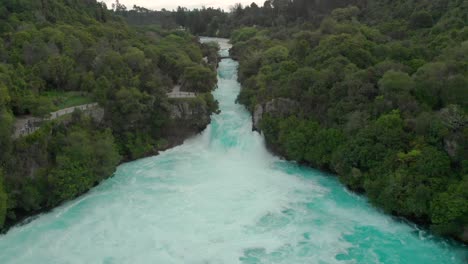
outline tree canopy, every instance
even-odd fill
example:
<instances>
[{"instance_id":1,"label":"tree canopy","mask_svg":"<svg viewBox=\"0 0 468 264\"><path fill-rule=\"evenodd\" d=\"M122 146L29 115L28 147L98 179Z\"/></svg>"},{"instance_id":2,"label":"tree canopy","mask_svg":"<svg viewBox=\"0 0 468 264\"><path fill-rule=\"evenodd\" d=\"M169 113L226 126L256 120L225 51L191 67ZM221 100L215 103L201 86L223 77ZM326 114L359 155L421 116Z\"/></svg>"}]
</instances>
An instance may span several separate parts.
<instances>
[{"instance_id":1,"label":"tree canopy","mask_svg":"<svg viewBox=\"0 0 468 264\"><path fill-rule=\"evenodd\" d=\"M106 5L95 0L42 0L13 0L0 2L0 228L13 224L25 217L60 204L85 192L102 180L112 175L118 163L124 160L140 158L156 151L164 139L163 130L169 124L170 108L166 93L183 80L188 88L196 90L200 95L197 101L200 105L210 105L209 110L215 112L218 107L209 93L215 86L216 75L213 67L203 60L203 56L213 56L218 50L205 48L196 37L185 31L161 29L158 25L134 28L115 13L125 12L127 8L117 1L111 12ZM97 101L105 116L99 120L79 112L43 124L37 131L27 136L14 139L13 134L15 121L32 116L40 118L48 116L51 111Z\"/></svg>"},{"instance_id":2,"label":"tree canopy","mask_svg":"<svg viewBox=\"0 0 468 264\"><path fill-rule=\"evenodd\" d=\"M260 10L274 14L269 22L256 22L254 27L244 19L251 10L247 8L236 10L243 27L232 31L231 40L234 45L230 53L240 61L239 78L243 87L237 100L253 112L257 105L279 98L287 98L301 105L287 117L269 113L264 114L260 126L268 144L280 154L288 158L337 173L341 181L353 190L366 193L372 203L395 215L403 216L430 227L436 232L462 239L468 224L465 209L468 205L465 189L468 163L467 110L468 93L466 48L468 44L466 7L459 1L369 1L268 1Z\"/></svg>"}]
</instances>

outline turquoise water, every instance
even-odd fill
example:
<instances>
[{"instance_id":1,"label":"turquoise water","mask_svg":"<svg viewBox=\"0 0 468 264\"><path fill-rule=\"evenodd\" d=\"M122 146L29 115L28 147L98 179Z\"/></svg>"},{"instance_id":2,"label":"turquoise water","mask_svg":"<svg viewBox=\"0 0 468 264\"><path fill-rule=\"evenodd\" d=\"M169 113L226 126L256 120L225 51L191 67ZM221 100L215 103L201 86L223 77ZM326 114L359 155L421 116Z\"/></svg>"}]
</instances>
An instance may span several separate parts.
<instances>
[{"instance_id":1,"label":"turquoise water","mask_svg":"<svg viewBox=\"0 0 468 264\"><path fill-rule=\"evenodd\" d=\"M466 248L433 237L425 232L381 214L362 198L346 191L334 177L278 159L266 151L262 136L251 131L251 118L243 107L234 103L240 88L236 80L237 63L228 59L220 63L218 89L213 93L219 102L222 114L213 116L212 124L200 135L160 155L125 164L119 167L114 177L104 182L84 196L43 215L26 225L14 228L6 235L0 237L0 263L159 263L228 264L279 263L292 264L315 263L399 263L420 264L466 263Z\"/></svg>"}]
</instances>

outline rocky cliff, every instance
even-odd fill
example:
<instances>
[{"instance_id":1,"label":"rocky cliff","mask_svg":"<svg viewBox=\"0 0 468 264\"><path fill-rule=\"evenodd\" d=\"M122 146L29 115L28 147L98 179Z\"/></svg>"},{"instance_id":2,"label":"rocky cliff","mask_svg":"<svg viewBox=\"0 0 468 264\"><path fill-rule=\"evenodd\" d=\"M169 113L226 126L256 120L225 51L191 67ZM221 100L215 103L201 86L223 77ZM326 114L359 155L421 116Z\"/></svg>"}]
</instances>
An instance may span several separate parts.
<instances>
[{"instance_id":1,"label":"rocky cliff","mask_svg":"<svg viewBox=\"0 0 468 264\"><path fill-rule=\"evenodd\" d=\"M260 127L261 121L264 115L269 115L273 117L286 117L293 114L298 112L299 103L293 100L286 98L277 98L262 104L257 104L252 115L253 123L253 130L257 131L261 131Z\"/></svg>"},{"instance_id":2,"label":"rocky cliff","mask_svg":"<svg viewBox=\"0 0 468 264\"><path fill-rule=\"evenodd\" d=\"M75 113L70 112L69 118L63 118L59 120L49 119L33 119L37 122L27 122L29 119L21 123L21 131L25 130L26 132L17 132L15 149L18 155L11 157L12 162L17 168L11 176L17 178L35 178L38 171L49 166L50 162L47 150L47 146L54 136L53 130L65 129L76 122L80 123L73 115L77 114L91 118L92 122L98 127L106 127L105 118L105 112L103 108L95 106L80 110ZM155 155L160 151L182 144L184 140L197 134L204 130L211 121L210 115L217 110L203 96L192 98L182 98L170 99L166 107L167 120L163 126L161 133L162 143L145 153L140 157ZM21 142L31 142L35 140L39 142L28 144ZM130 158L124 158L122 162L133 160ZM33 139L22 137L28 135L33 136ZM33 135L32 134L40 129L44 129ZM128 120L129 124L134 121Z\"/></svg>"},{"instance_id":3,"label":"rocky cliff","mask_svg":"<svg viewBox=\"0 0 468 264\"><path fill-rule=\"evenodd\" d=\"M177 145L182 144L184 140L199 133L205 129L211 121L211 115L213 111L206 103L205 101L199 98L186 98L182 99L174 99L170 100L170 105L168 106L169 116L169 120L163 128L162 135L167 140L167 144L161 148L163 149L167 149Z\"/></svg>"}]
</instances>

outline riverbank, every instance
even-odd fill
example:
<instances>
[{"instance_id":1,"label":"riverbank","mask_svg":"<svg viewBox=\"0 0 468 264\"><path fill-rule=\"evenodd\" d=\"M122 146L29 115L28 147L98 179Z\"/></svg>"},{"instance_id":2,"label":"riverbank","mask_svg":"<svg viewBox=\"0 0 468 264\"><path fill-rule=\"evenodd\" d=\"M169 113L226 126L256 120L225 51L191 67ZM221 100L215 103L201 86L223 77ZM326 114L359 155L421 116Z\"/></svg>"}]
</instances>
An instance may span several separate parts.
<instances>
[{"instance_id":1,"label":"riverbank","mask_svg":"<svg viewBox=\"0 0 468 264\"><path fill-rule=\"evenodd\" d=\"M270 140L265 142L266 147L272 154L281 158L287 161L296 163L300 166L308 168L320 170L326 174L330 177L335 177L351 192L363 197L363 198L368 199L366 192L362 189L353 189L348 186L343 182L341 177L336 171L331 168L323 167L317 167L316 165L306 161L299 161L295 160L289 156L281 148L278 144L272 143ZM423 230L425 232L431 233L436 236L440 236L452 242L449 243L462 243L466 246L468 246L468 229L467 229L459 235L455 236L450 236L438 234L431 229L431 222L423 218L411 217L393 212L389 212L381 211L384 213L388 214L396 221L402 222L402 223L416 226L419 230ZM382 208L375 204L372 205L376 207L374 208L381 210ZM252 127L252 130L262 133L262 131Z\"/></svg>"},{"instance_id":2,"label":"riverbank","mask_svg":"<svg viewBox=\"0 0 468 264\"><path fill-rule=\"evenodd\" d=\"M368 198L373 206L396 218L405 220L433 233L447 238L454 239L468 245L468 225L449 232L439 227L426 215L416 215L394 209L390 209L380 202L376 201L369 194L368 187L363 184L356 184L357 180L361 182L366 175L358 168L359 164L354 164L349 175L345 174L341 164L356 157L345 158L332 153L338 149L344 140L342 132L335 129L322 129L317 122L308 119L302 110L299 101L279 97L249 109L252 116L252 130L263 133L266 139L266 146L272 153L290 161L336 175L339 180L351 191ZM381 186L373 192L379 192L386 187ZM388 182L387 185L396 184L397 180L393 182ZM378 173L385 175L385 170ZM423 166L431 167L431 163ZM396 199L396 197L388 197L388 199ZM371 160L374 157L366 157ZM452 208L445 209L452 210Z\"/></svg>"},{"instance_id":3,"label":"riverbank","mask_svg":"<svg viewBox=\"0 0 468 264\"><path fill-rule=\"evenodd\" d=\"M187 99L173 99L168 110L169 120L165 126L161 129L161 140L147 151L138 153L138 156L124 156L115 166L141 158L157 155L161 152L182 144L185 140L198 134L206 128L211 121L211 115L218 110L211 109L205 105L203 100L194 98ZM15 211L15 221L8 220L0 231L5 234L12 226L26 224L35 219L40 214L48 212L70 199L75 199L83 195L96 186L103 180L110 178L112 175L101 176L99 181L96 181L90 185L90 188L86 188L67 199L49 206L44 206L37 210L33 210L28 212L20 211ZM35 175L40 167L47 166L45 162L46 157L38 154L42 146L32 146L29 150L19 157L24 165L18 175ZM70 120L62 129L68 126L70 130L74 122ZM21 140L29 140L27 135ZM64 126L56 122L55 126ZM98 123L103 122L101 117ZM39 128L31 132L36 132Z\"/></svg>"},{"instance_id":4,"label":"riverbank","mask_svg":"<svg viewBox=\"0 0 468 264\"><path fill-rule=\"evenodd\" d=\"M204 80L210 79L202 90L196 90L187 96L177 96L173 99L173 93L166 93L164 83L151 91L126 88L117 89L110 100L99 101L99 107L95 104L82 105L53 112L48 118L40 119L25 118L16 122L11 118L12 135L7 134L8 142L0 142L5 151L0 156L0 228L4 232L16 224L25 221L28 217L48 211L65 202L77 198L112 175L118 165L122 163L153 155L183 143L185 139L192 137L203 131L210 122L212 114L218 112L218 106L210 92L215 86L216 75L213 66L218 62L204 61L200 56L199 61L192 62L190 69L197 71L203 68ZM190 47L207 56L216 49L202 50L202 45L193 43L190 37L187 41L194 44ZM195 89L201 88L190 84L197 81L191 76L184 79L185 83ZM182 46L185 40L177 39ZM83 111L74 112L75 108Z\"/></svg>"},{"instance_id":5,"label":"riverbank","mask_svg":"<svg viewBox=\"0 0 468 264\"><path fill-rule=\"evenodd\" d=\"M371 207L361 198L347 191L336 180L317 171L278 159L265 149L263 136L251 131L250 115L243 106L234 102L241 88L236 79L237 62L227 59L220 63L218 88L213 92L222 112L214 117L209 127L201 134L179 146L155 156L120 165L113 178L103 182L86 195L65 204L25 225L14 229L0 239L0 258L5 264L56 261L73 259L79 262L93 262L120 261L132 263L184 263L188 261L233 264L254 262L269 263L313 263L319 261L326 263L352 262L361 263L397 263L454 264L463 263L463 252L461 248L439 240L411 226L397 222Z\"/></svg>"},{"instance_id":6,"label":"riverbank","mask_svg":"<svg viewBox=\"0 0 468 264\"><path fill-rule=\"evenodd\" d=\"M394 179L385 183L385 186L373 186L368 183L358 183L366 181L365 177L371 177L363 171L360 163L350 163L350 161L359 158L342 152L341 156L335 153L344 147L344 138L342 132L336 129L321 129L318 123L307 118L302 111L299 102L285 98L276 98L262 105L258 105L251 111L253 124L252 129L260 132L265 135L267 148L273 153L287 160L292 161L337 175L338 179L350 190L367 197L373 205L391 215L414 223L438 235L458 240L464 244L468 244L468 226L454 227L451 232L439 226L437 222L423 214L409 213L403 210L397 210L387 203L398 198L392 194L388 196L386 201L379 201L374 199L388 186L407 183L399 183L399 179ZM433 164L425 163L421 169L429 174L434 173L425 167L433 169ZM451 206L458 206L455 204L443 209L441 213L446 214L451 210L456 210ZM362 148L362 145L357 145L348 150L356 153L356 149ZM351 164L349 170L343 169L343 164L347 162ZM401 151L398 155L399 159L405 159L406 155ZM363 162L367 162L375 157L367 155ZM380 176L390 172L384 170L378 172ZM426 202L428 207L434 208L434 203ZM459 196L459 203L463 205L463 196ZM370 146L368 151L378 155ZM456 173L450 177L456 177ZM457 196L451 199L457 200ZM365 155L358 153L354 155ZM430 160L438 157L431 157ZM375 136L382 137L381 134ZM417 171L411 172L417 174Z\"/></svg>"},{"instance_id":7,"label":"riverbank","mask_svg":"<svg viewBox=\"0 0 468 264\"><path fill-rule=\"evenodd\" d=\"M390 51L396 51L402 40L385 35L381 26L366 23L366 10L351 23L333 16L347 8L322 20L326 23L317 28L279 27L260 29L253 27L240 28L233 33L232 56L239 59L239 80L244 86L237 100L248 108L254 117L263 116L261 122L254 122L257 129L261 130L270 146L291 160L312 165L314 168L327 169L338 175L341 182L351 190L366 194L372 204L390 214L400 216L428 225L434 233L468 242L468 174L468 139L466 135L468 120L465 101L454 95L462 91L447 84L457 76L465 74L464 58L445 54L457 54L465 48L461 40L455 42L445 51L431 47L424 38L412 37L404 38L409 43L407 57L392 57ZM371 37L366 32L373 31L389 38L385 40ZM412 29L410 36L423 36L422 30ZM427 50L433 52L424 57L415 50ZM336 31L323 28L329 21ZM468 87L464 78L456 87ZM344 34L340 29L346 29L357 34ZM439 39L434 35L428 39ZM416 59L420 64L412 64Z\"/></svg>"}]
</instances>

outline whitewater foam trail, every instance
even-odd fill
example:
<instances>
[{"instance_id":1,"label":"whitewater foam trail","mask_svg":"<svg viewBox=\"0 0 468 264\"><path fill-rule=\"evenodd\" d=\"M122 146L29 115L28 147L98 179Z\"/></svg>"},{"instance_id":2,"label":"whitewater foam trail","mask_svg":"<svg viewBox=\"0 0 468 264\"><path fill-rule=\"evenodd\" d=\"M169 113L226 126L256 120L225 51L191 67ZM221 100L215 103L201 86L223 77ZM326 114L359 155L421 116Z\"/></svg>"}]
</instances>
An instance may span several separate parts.
<instances>
[{"instance_id":1,"label":"whitewater foam trail","mask_svg":"<svg viewBox=\"0 0 468 264\"><path fill-rule=\"evenodd\" d=\"M128 163L119 167L114 177L105 181L83 197L65 204L23 226L16 227L0 238L0 263L158 263L231 264L276 263L293 264L316 263L400 263L422 264L463 263L466 259L466 248L448 241L438 239L412 226L396 221L372 208L364 198L348 192L334 177L281 160L267 152L262 135L252 131L251 117L244 107L234 102L241 88L237 80L237 62L226 58L220 63L218 73L218 88L213 93L220 104L221 114L213 116L211 124L202 134L188 140L182 145L166 151L157 156ZM228 46L224 44L221 54L227 54Z\"/></svg>"}]
</instances>

